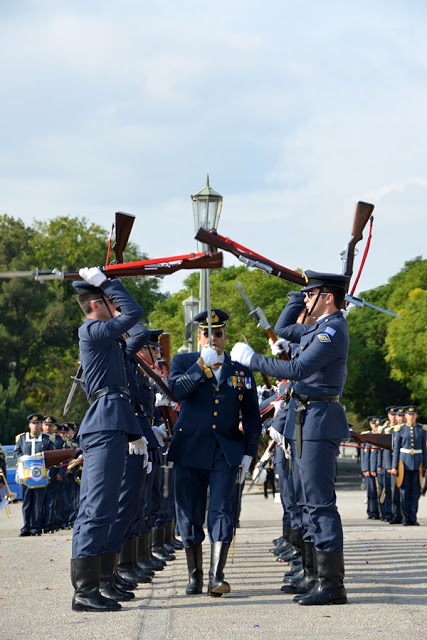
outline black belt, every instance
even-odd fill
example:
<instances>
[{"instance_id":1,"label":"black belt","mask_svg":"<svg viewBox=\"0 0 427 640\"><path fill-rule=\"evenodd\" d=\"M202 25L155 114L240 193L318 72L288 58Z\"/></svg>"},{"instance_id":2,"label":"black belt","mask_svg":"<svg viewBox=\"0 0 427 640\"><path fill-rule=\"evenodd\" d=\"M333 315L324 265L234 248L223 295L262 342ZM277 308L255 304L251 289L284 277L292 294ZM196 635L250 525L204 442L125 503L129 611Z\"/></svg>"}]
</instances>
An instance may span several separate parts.
<instances>
[{"instance_id":1,"label":"black belt","mask_svg":"<svg viewBox=\"0 0 427 640\"><path fill-rule=\"evenodd\" d=\"M292 390L290 396L294 398L305 404L311 402L322 402L335 403L340 401L340 396L334 395L336 396L308 396L298 393Z\"/></svg>"},{"instance_id":2,"label":"black belt","mask_svg":"<svg viewBox=\"0 0 427 640\"><path fill-rule=\"evenodd\" d=\"M126 387L120 386L110 386L97 390L93 395L89 397L88 401L90 405L100 398L106 395L114 393L124 394L129 401L131 397L130 392Z\"/></svg>"}]
</instances>

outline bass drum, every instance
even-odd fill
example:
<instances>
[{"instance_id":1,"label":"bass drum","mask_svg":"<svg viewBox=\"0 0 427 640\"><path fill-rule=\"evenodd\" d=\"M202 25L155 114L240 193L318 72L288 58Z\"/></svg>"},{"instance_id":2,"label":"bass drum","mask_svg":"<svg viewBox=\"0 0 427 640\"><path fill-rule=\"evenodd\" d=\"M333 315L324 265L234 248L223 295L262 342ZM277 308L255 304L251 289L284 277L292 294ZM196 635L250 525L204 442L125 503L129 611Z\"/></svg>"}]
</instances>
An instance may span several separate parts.
<instances>
[{"instance_id":1,"label":"bass drum","mask_svg":"<svg viewBox=\"0 0 427 640\"><path fill-rule=\"evenodd\" d=\"M17 474L20 483L31 489L43 488L47 486L48 482L47 472L43 453L40 453L32 455L24 455L19 458L17 466Z\"/></svg>"}]
</instances>

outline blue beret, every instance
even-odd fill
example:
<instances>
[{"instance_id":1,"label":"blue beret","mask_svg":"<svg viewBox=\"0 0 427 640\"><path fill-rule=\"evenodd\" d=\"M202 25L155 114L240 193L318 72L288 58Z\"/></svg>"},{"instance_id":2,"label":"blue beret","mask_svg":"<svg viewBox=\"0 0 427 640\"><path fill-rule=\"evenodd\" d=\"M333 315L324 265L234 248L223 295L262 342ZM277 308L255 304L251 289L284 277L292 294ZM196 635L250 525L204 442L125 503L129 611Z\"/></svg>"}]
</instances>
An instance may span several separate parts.
<instances>
[{"instance_id":1,"label":"blue beret","mask_svg":"<svg viewBox=\"0 0 427 640\"><path fill-rule=\"evenodd\" d=\"M229 319L229 315L225 312L218 309L212 308L211 310L210 308L211 327L216 328L225 326L225 322ZM208 311L205 310L199 313L194 316L193 321L198 323L199 328L208 328Z\"/></svg>"}]
</instances>

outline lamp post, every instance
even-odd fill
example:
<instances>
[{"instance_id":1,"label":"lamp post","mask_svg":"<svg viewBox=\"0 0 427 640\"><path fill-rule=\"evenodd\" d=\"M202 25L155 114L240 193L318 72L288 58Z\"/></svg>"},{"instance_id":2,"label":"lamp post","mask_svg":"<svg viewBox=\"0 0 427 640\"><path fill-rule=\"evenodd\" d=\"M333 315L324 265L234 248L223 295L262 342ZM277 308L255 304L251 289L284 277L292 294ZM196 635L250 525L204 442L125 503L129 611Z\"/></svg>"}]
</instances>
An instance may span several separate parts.
<instances>
[{"instance_id":1,"label":"lamp post","mask_svg":"<svg viewBox=\"0 0 427 640\"><path fill-rule=\"evenodd\" d=\"M190 296L182 302L184 309L185 335L184 344L188 346L190 352L194 350L194 325L193 320L194 316L198 313L199 309L199 299L194 296L192 290Z\"/></svg>"},{"instance_id":2,"label":"lamp post","mask_svg":"<svg viewBox=\"0 0 427 640\"><path fill-rule=\"evenodd\" d=\"M196 233L201 226L209 231L217 229L221 212L223 197L211 188L209 182L209 175L207 175L206 185L198 192L191 196L193 205L194 228ZM199 291L200 304L199 311L207 310L210 306L210 302L208 293L209 289L209 269L202 269L200 272L200 293ZM198 242L198 251L207 251L207 245L203 243Z\"/></svg>"}]
</instances>

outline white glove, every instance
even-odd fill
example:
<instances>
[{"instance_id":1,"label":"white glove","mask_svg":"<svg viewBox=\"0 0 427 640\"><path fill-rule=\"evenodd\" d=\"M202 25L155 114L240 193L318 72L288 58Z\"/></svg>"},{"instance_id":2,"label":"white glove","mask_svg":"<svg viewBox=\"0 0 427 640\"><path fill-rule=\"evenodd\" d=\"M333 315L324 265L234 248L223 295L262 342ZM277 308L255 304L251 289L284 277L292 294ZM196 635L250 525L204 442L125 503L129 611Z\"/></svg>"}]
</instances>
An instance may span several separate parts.
<instances>
[{"instance_id":1,"label":"white glove","mask_svg":"<svg viewBox=\"0 0 427 640\"><path fill-rule=\"evenodd\" d=\"M156 395L155 405L156 407L167 406L169 405L169 400L166 396L159 392L157 392Z\"/></svg>"},{"instance_id":2,"label":"white glove","mask_svg":"<svg viewBox=\"0 0 427 640\"><path fill-rule=\"evenodd\" d=\"M289 460L293 458L292 457L291 446L289 442L288 443L286 446L285 442L285 440L281 445L284 452L285 458Z\"/></svg>"},{"instance_id":3,"label":"white glove","mask_svg":"<svg viewBox=\"0 0 427 640\"><path fill-rule=\"evenodd\" d=\"M253 457L248 455L244 455L241 462L240 467L241 469L239 481L239 484L243 484L246 475L248 471L253 458L251 458Z\"/></svg>"},{"instance_id":4,"label":"white glove","mask_svg":"<svg viewBox=\"0 0 427 640\"><path fill-rule=\"evenodd\" d=\"M274 418L280 410L282 406L282 399L278 400L277 400L271 403L274 407Z\"/></svg>"},{"instance_id":5,"label":"white glove","mask_svg":"<svg viewBox=\"0 0 427 640\"><path fill-rule=\"evenodd\" d=\"M107 280L106 275L97 267L92 267L88 268L81 268L79 271L79 275L86 281L93 286L98 287Z\"/></svg>"},{"instance_id":6,"label":"white glove","mask_svg":"<svg viewBox=\"0 0 427 640\"><path fill-rule=\"evenodd\" d=\"M149 475L152 471L152 462L150 461L148 461L147 464L146 470L147 468L146 474Z\"/></svg>"},{"instance_id":7,"label":"white glove","mask_svg":"<svg viewBox=\"0 0 427 640\"><path fill-rule=\"evenodd\" d=\"M164 442L163 437L165 435L164 431L161 430L160 427L154 425L152 428L154 434L158 442L162 447L164 446Z\"/></svg>"},{"instance_id":8,"label":"white glove","mask_svg":"<svg viewBox=\"0 0 427 640\"><path fill-rule=\"evenodd\" d=\"M278 338L276 342L273 342L271 338L269 339L269 343L271 350L271 351L274 356L278 356L282 354L283 352L287 351L289 345L288 341L282 338Z\"/></svg>"},{"instance_id":9,"label":"white glove","mask_svg":"<svg viewBox=\"0 0 427 640\"><path fill-rule=\"evenodd\" d=\"M169 401L171 402L169 403L172 410L173 409L174 411L178 408L179 404L179 403L173 401Z\"/></svg>"},{"instance_id":10,"label":"white glove","mask_svg":"<svg viewBox=\"0 0 427 640\"><path fill-rule=\"evenodd\" d=\"M201 356L206 365L206 366L210 367L221 362L217 350L212 347L208 345L204 345L201 351Z\"/></svg>"},{"instance_id":11,"label":"white glove","mask_svg":"<svg viewBox=\"0 0 427 640\"><path fill-rule=\"evenodd\" d=\"M284 440L283 435L277 431L274 427L269 427L268 432L270 436L275 442L281 446Z\"/></svg>"},{"instance_id":12,"label":"white glove","mask_svg":"<svg viewBox=\"0 0 427 640\"><path fill-rule=\"evenodd\" d=\"M255 352L247 343L237 342L233 347L230 354L231 361L235 361L245 366L249 366L252 358Z\"/></svg>"},{"instance_id":13,"label":"white glove","mask_svg":"<svg viewBox=\"0 0 427 640\"><path fill-rule=\"evenodd\" d=\"M128 446L129 450L129 454L140 455L145 455L147 452L147 446L148 442L145 437L140 437L142 438L129 442Z\"/></svg>"}]
</instances>

